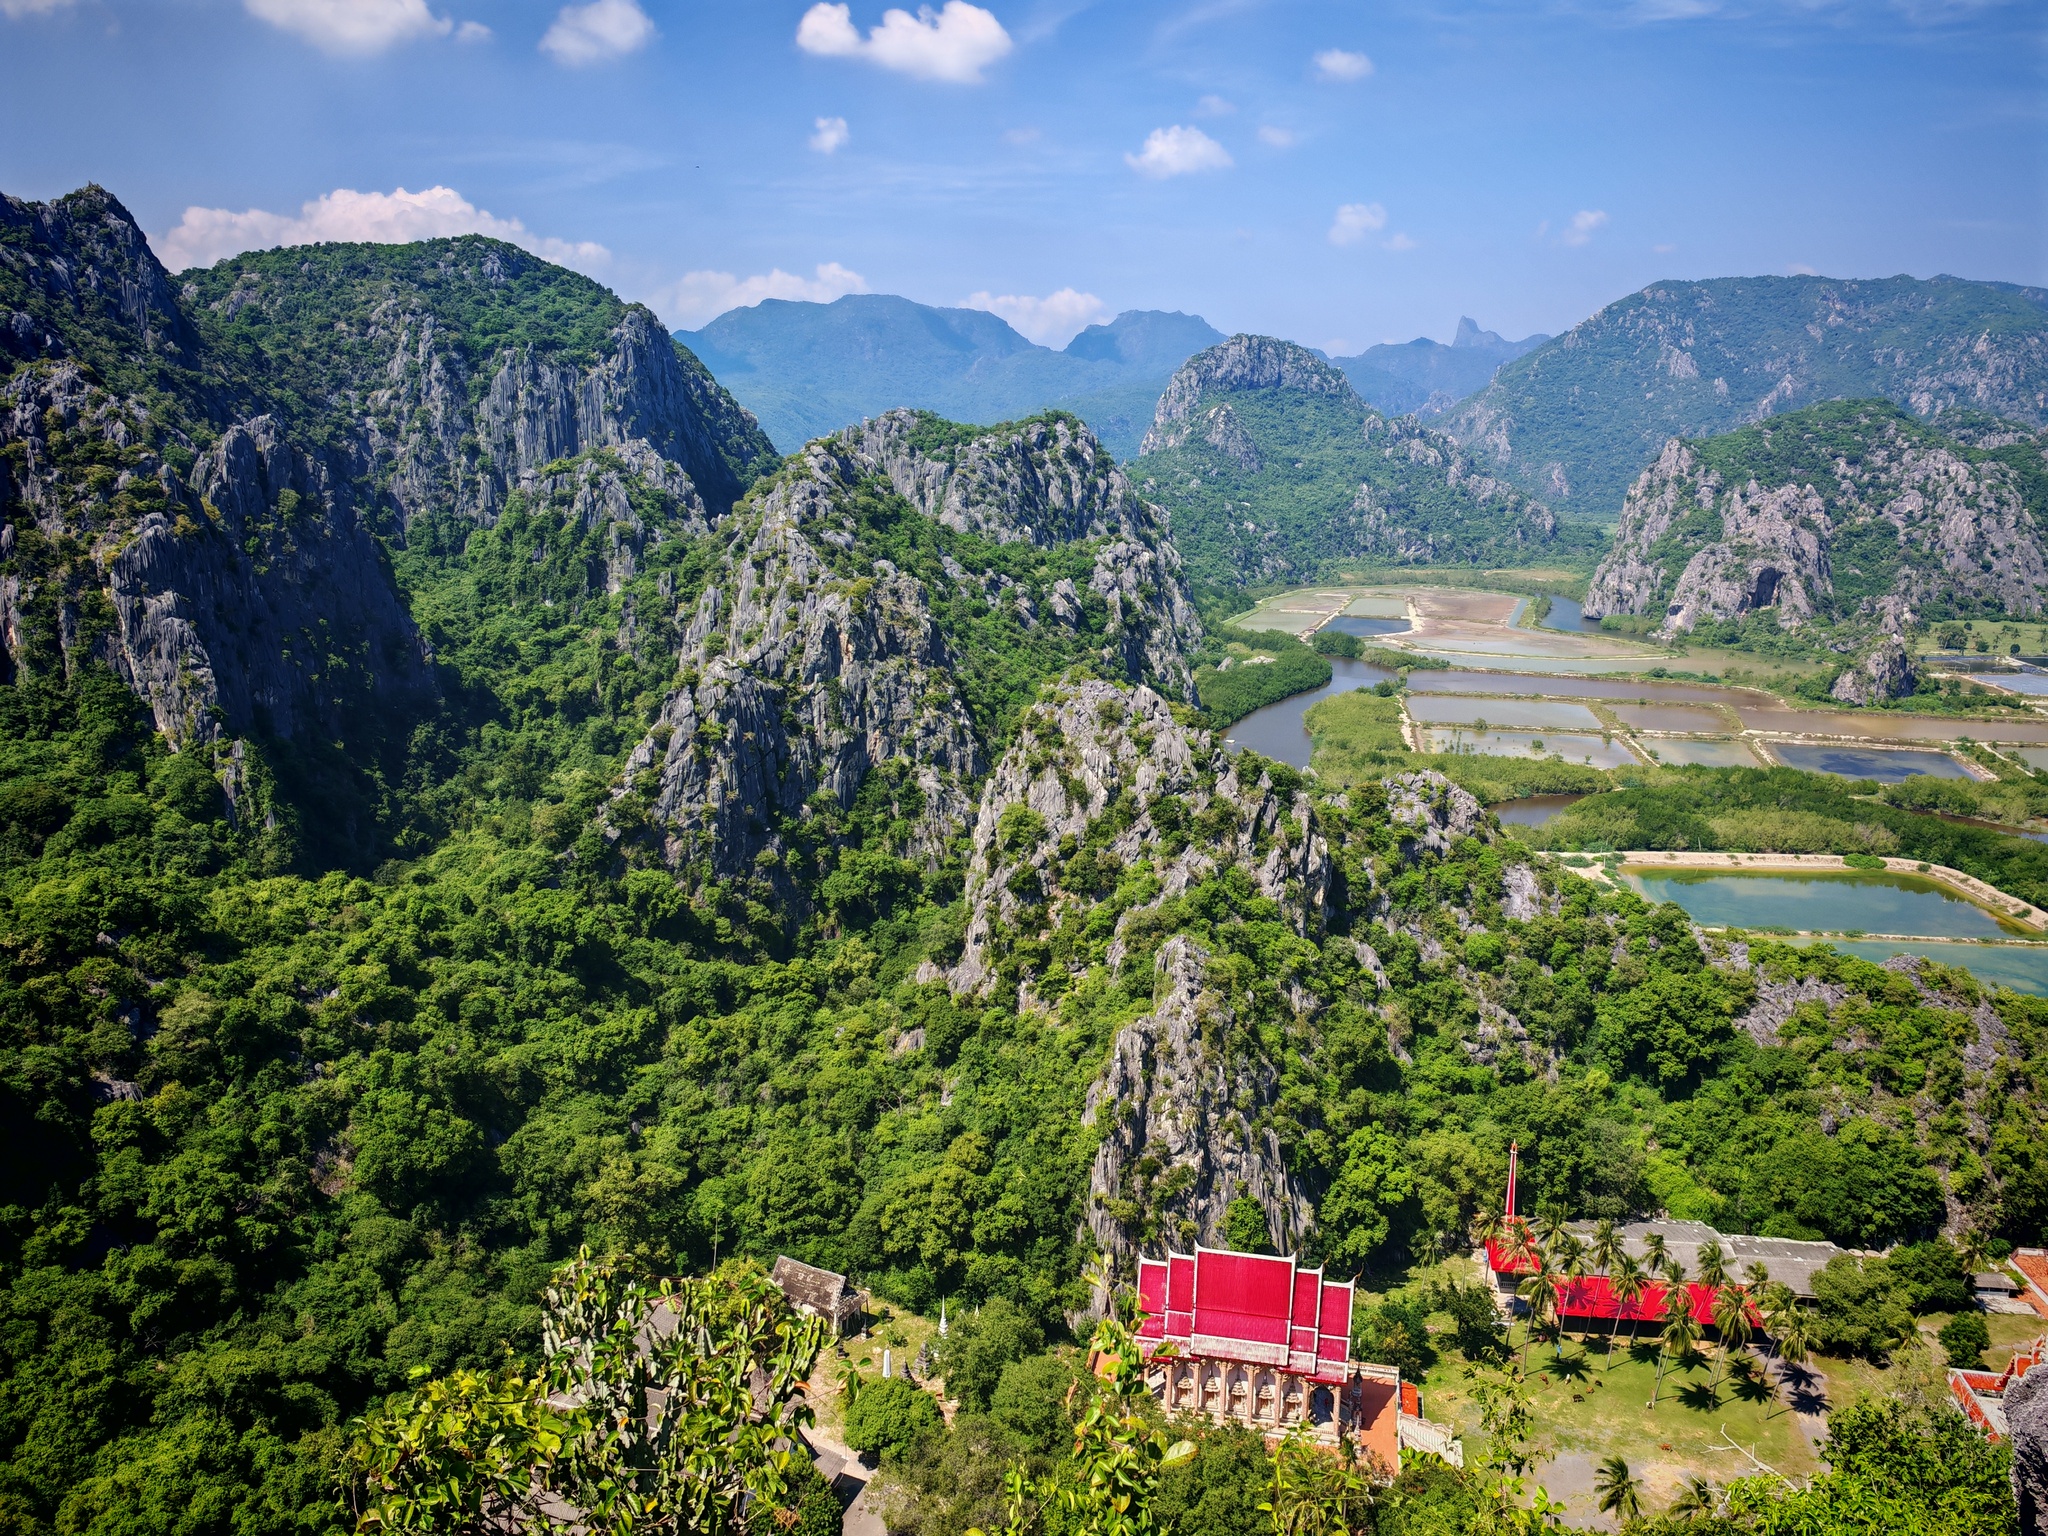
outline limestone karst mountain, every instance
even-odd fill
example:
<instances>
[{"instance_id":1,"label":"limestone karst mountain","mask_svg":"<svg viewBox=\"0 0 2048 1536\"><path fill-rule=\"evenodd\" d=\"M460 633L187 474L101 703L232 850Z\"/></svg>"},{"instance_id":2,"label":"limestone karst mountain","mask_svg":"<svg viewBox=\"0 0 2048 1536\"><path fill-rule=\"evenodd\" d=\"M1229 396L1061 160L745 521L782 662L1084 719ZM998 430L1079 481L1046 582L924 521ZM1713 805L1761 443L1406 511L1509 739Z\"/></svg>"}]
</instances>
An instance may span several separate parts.
<instances>
[{"instance_id":1,"label":"limestone karst mountain","mask_svg":"<svg viewBox=\"0 0 2048 1536\"><path fill-rule=\"evenodd\" d=\"M751 881L793 901L787 861L820 797L845 812L876 770L900 771L910 810L898 851L930 861L966 826L973 790L1040 683L1076 663L1192 701L1186 653L1201 634L1164 521L1078 420L1057 414L990 431L900 410L812 443L719 527L722 553L703 588L675 614L681 672L652 732L633 753L613 816L615 826L648 824L668 864L695 883Z\"/></svg>"},{"instance_id":2,"label":"limestone karst mountain","mask_svg":"<svg viewBox=\"0 0 2048 1536\"><path fill-rule=\"evenodd\" d=\"M1858 401L1809 407L1715 438L1670 441L1629 490L1615 542L1592 579L1585 613L1653 616L1660 630L1733 637L1757 622L1783 628L1838 625L1897 634L1918 619L1988 615L2036 617L2048 602L2048 499L2042 477L2044 439L2036 429L1949 414L1954 436L1886 402Z\"/></svg>"},{"instance_id":3,"label":"limestone karst mountain","mask_svg":"<svg viewBox=\"0 0 2048 1536\"><path fill-rule=\"evenodd\" d=\"M1480 327L1469 317L1461 317L1449 345L1423 336L1406 343L1380 343L1354 356L1330 358L1333 365L1342 370L1362 397L1386 415L1414 414L1426 418L1438 416L1489 383L1502 366L1552 339L1538 332L1515 342Z\"/></svg>"},{"instance_id":4,"label":"limestone karst mountain","mask_svg":"<svg viewBox=\"0 0 2048 1536\"><path fill-rule=\"evenodd\" d=\"M2036 425L2048 422L2048 290L1943 277L1852 280L1800 276L1657 283L1614 303L1533 352L1504 366L1487 388L1444 418L1444 426L1488 472L1572 515L1608 521L1617 515L1630 485L1668 438L1709 436L1821 401L1881 397L1932 421L1951 411L1979 411Z\"/></svg>"},{"instance_id":5,"label":"limestone karst mountain","mask_svg":"<svg viewBox=\"0 0 2048 1536\"><path fill-rule=\"evenodd\" d=\"M1179 369L1161 397L1134 469L1151 495L1172 511L1175 538L1197 580L1227 585L1276 580L1311 580L1351 563L1473 563L1507 565L1592 557L1595 540L1584 531L1563 527L1545 506L1493 476L1479 472L1450 438L1407 418L1388 418L1364 402L1341 371L1300 346L1271 338L1240 335L1197 355Z\"/></svg>"}]
</instances>

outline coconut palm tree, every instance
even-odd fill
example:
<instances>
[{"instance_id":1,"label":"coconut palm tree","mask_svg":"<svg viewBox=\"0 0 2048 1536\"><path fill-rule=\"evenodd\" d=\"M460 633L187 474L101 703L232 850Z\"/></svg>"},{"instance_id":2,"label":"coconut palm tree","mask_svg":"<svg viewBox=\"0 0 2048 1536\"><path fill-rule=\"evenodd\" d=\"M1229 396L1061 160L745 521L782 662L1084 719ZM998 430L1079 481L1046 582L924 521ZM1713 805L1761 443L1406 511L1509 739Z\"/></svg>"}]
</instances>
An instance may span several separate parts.
<instances>
[{"instance_id":1,"label":"coconut palm tree","mask_svg":"<svg viewBox=\"0 0 2048 1536\"><path fill-rule=\"evenodd\" d=\"M1501 1210L1488 1206L1482 1206L1475 1214L1470 1227L1470 1234L1476 1247L1484 1248L1490 1244L1504 1243L1508 1235L1509 1225Z\"/></svg>"},{"instance_id":2,"label":"coconut palm tree","mask_svg":"<svg viewBox=\"0 0 2048 1536\"><path fill-rule=\"evenodd\" d=\"M1600 1465L1596 1474L1596 1489L1600 1511L1614 1516L1619 1524L1626 1525L1642 1515L1642 1486L1622 1457L1616 1455L1605 1459Z\"/></svg>"},{"instance_id":3,"label":"coconut palm tree","mask_svg":"<svg viewBox=\"0 0 2048 1536\"><path fill-rule=\"evenodd\" d=\"M1778 1357L1787 1364L1802 1365L1807 1360L1812 1342L1809 1319L1805 1311L1795 1303L1785 1310L1776 1323L1776 1344Z\"/></svg>"},{"instance_id":4,"label":"coconut palm tree","mask_svg":"<svg viewBox=\"0 0 2048 1536\"><path fill-rule=\"evenodd\" d=\"M1612 1346L1621 1311L1633 1312L1648 1288L1649 1276L1633 1257L1623 1252L1618 1259L1610 1276L1610 1290L1617 1302L1616 1328L1610 1330L1606 1364L1611 1368ZM1632 1314L1630 1321L1632 1346L1636 1333L1637 1319Z\"/></svg>"},{"instance_id":5,"label":"coconut palm tree","mask_svg":"<svg viewBox=\"0 0 2048 1536\"><path fill-rule=\"evenodd\" d=\"M1972 1276L1983 1271L1988 1259L1988 1240L1982 1230L1974 1226L1963 1231L1954 1242L1966 1274Z\"/></svg>"},{"instance_id":6,"label":"coconut palm tree","mask_svg":"<svg viewBox=\"0 0 2048 1536\"><path fill-rule=\"evenodd\" d=\"M1683 1481L1668 1512L1672 1517L1689 1519L1710 1518L1715 1512L1718 1505L1718 1492L1713 1484L1702 1476L1696 1474Z\"/></svg>"},{"instance_id":7,"label":"coconut palm tree","mask_svg":"<svg viewBox=\"0 0 2048 1536\"><path fill-rule=\"evenodd\" d=\"M1624 1249L1614 1221L1610 1219L1602 1219L1597 1223L1589 1249L1590 1257L1601 1273L1610 1273Z\"/></svg>"},{"instance_id":8,"label":"coconut palm tree","mask_svg":"<svg viewBox=\"0 0 2048 1536\"><path fill-rule=\"evenodd\" d=\"M1652 1229L1644 1238L1644 1262L1646 1269L1653 1271L1662 1269L1668 1256L1667 1241L1662 1232Z\"/></svg>"},{"instance_id":9,"label":"coconut palm tree","mask_svg":"<svg viewBox=\"0 0 2048 1536\"><path fill-rule=\"evenodd\" d=\"M1714 1239L1700 1245L1695 1261L1700 1282L1717 1291L1728 1282L1727 1257L1720 1243Z\"/></svg>"},{"instance_id":10,"label":"coconut palm tree","mask_svg":"<svg viewBox=\"0 0 2048 1536\"><path fill-rule=\"evenodd\" d=\"M1760 1294L1773 1282L1767 1265L1759 1261L1754 1261L1745 1266L1744 1273L1745 1284L1753 1293Z\"/></svg>"},{"instance_id":11,"label":"coconut palm tree","mask_svg":"<svg viewBox=\"0 0 2048 1536\"><path fill-rule=\"evenodd\" d=\"M1698 1329L1693 1319L1690 1294L1682 1285L1674 1285L1665 1297L1663 1326L1661 1330L1658 1369L1649 1406L1654 1409L1661 1391L1661 1379L1667 1360L1674 1351L1682 1355L1691 1350L1698 1338Z\"/></svg>"},{"instance_id":12,"label":"coconut palm tree","mask_svg":"<svg viewBox=\"0 0 2048 1536\"><path fill-rule=\"evenodd\" d=\"M1567 1219L1562 1209L1553 1205L1543 1208L1538 1217L1536 1227L1546 1253L1555 1253L1558 1240L1569 1232Z\"/></svg>"},{"instance_id":13,"label":"coconut palm tree","mask_svg":"<svg viewBox=\"0 0 2048 1536\"><path fill-rule=\"evenodd\" d=\"M1718 1397L1718 1384L1723 1367L1731 1351L1743 1347L1752 1335L1752 1326L1749 1315L1750 1299L1746 1289L1735 1285L1723 1285L1713 1293L1712 1316L1720 1337L1720 1347L1717 1352L1712 1391Z\"/></svg>"},{"instance_id":14,"label":"coconut palm tree","mask_svg":"<svg viewBox=\"0 0 2048 1536\"><path fill-rule=\"evenodd\" d=\"M1522 1349L1522 1363L1525 1370L1529 1344L1541 1326L1546 1326L1558 1317L1557 1279L1539 1253L1536 1257L1537 1268L1517 1286L1517 1294L1528 1307L1527 1331Z\"/></svg>"}]
</instances>

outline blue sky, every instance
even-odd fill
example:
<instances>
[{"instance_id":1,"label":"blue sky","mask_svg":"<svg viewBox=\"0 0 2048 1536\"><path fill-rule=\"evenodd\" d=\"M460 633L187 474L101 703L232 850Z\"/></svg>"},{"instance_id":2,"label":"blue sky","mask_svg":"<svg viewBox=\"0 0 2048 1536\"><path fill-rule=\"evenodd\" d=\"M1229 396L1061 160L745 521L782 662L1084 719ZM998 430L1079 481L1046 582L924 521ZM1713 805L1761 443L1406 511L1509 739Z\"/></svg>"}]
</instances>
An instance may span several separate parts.
<instances>
[{"instance_id":1,"label":"blue sky","mask_svg":"<svg viewBox=\"0 0 2048 1536\"><path fill-rule=\"evenodd\" d=\"M94 179L118 193L165 252L207 258L249 244L490 229L578 266L685 326L763 294L817 298L860 289L993 308L1057 345L1079 324L1129 308L1188 309L1224 329L1271 332L1341 352L1424 333L1446 339L1461 312L1509 335L1559 330L1653 279L1808 270L1849 277L1911 272L2048 283L2043 7L1941 0L1562 0L1555 4L991 1L912 15L876 3L460 0L0 0L0 189L42 198Z\"/></svg>"}]
</instances>

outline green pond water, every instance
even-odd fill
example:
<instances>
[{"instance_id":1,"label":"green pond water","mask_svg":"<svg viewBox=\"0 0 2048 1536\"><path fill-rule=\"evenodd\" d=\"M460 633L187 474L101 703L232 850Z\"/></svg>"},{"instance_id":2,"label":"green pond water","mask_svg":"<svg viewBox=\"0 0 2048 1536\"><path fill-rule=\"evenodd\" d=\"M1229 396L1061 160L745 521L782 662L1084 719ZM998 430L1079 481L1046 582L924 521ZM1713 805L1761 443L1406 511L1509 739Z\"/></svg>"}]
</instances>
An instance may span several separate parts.
<instances>
[{"instance_id":1,"label":"green pond water","mask_svg":"<svg viewBox=\"0 0 2048 1536\"><path fill-rule=\"evenodd\" d=\"M1753 768L1760 766L1756 758L1742 742L1733 740L1723 741L1661 737L1644 740L1642 744L1655 760L1664 765Z\"/></svg>"},{"instance_id":2,"label":"green pond water","mask_svg":"<svg viewBox=\"0 0 2048 1536\"><path fill-rule=\"evenodd\" d=\"M1565 761L1605 768L1633 765L1637 761L1618 738L1606 739L1596 735L1550 732L1487 730L1484 734L1463 726L1439 725L1425 728L1427 749L1436 752L1511 756L1560 757Z\"/></svg>"},{"instance_id":3,"label":"green pond water","mask_svg":"<svg viewBox=\"0 0 2048 1536\"><path fill-rule=\"evenodd\" d=\"M1460 724L1469 726L1482 719L1490 726L1599 732L1602 724L1589 708L1578 703L1512 699L1478 699L1454 696L1410 696L1405 705L1412 719L1429 724Z\"/></svg>"},{"instance_id":4,"label":"green pond water","mask_svg":"<svg viewBox=\"0 0 2048 1536\"><path fill-rule=\"evenodd\" d=\"M1982 944L1936 941L1898 941L1838 939L1826 941L1842 952L1879 963L1900 953L1920 955L1942 964L1966 970L1982 982L2037 996L2048 996L2048 945Z\"/></svg>"},{"instance_id":5,"label":"green pond water","mask_svg":"<svg viewBox=\"0 0 2048 1536\"><path fill-rule=\"evenodd\" d=\"M1647 901L1674 901L1701 925L1839 932L1866 932L1949 939L1996 938L2026 931L1955 895L1928 878L1889 872L1750 872L1626 870L1625 878Z\"/></svg>"}]
</instances>

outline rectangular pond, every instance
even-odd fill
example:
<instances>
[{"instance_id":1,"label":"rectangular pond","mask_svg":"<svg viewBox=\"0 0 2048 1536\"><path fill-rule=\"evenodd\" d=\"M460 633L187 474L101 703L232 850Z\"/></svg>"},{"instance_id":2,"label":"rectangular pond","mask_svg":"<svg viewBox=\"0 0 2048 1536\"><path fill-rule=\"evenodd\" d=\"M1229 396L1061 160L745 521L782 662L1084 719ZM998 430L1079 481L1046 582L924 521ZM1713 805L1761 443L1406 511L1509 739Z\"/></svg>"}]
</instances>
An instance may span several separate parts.
<instances>
[{"instance_id":1,"label":"rectangular pond","mask_svg":"<svg viewBox=\"0 0 2048 1536\"><path fill-rule=\"evenodd\" d=\"M1885 740L1947 742L1966 735L1978 740L2048 745L2048 719L2001 719L1967 716L1948 718L1916 715L1890 710L1840 711L1797 710L1773 703L1756 703L1754 697L1733 701L1746 729L1786 734L1805 734Z\"/></svg>"},{"instance_id":2,"label":"rectangular pond","mask_svg":"<svg viewBox=\"0 0 2048 1536\"><path fill-rule=\"evenodd\" d=\"M1720 734L1730 730L1728 722L1718 710L1702 705L1678 704L1658 704L1648 705L1616 703L1612 706L1615 717L1634 729L1692 734Z\"/></svg>"},{"instance_id":3,"label":"rectangular pond","mask_svg":"<svg viewBox=\"0 0 2048 1536\"><path fill-rule=\"evenodd\" d=\"M1585 705L1535 700L1487 699L1412 695L1404 702L1412 720L1430 724L1452 723L1470 726L1481 720L1488 725L1592 731L1602 730L1600 721Z\"/></svg>"},{"instance_id":4,"label":"rectangular pond","mask_svg":"<svg viewBox=\"0 0 2048 1536\"><path fill-rule=\"evenodd\" d=\"M1619 740L1572 733L1489 730L1481 734L1463 726L1441 725L1424 728L1426 750L1437 752L1475 752L1488 755L1543 757L1557 756L1570 763L1581 763L1604 769L1636 764L1637 760Z\"/></svg>"},{"instance_id":5,"label":"rectangular pond","mask_svg":"<svg viewBox=\"0 0 2048 1536\"><path fill-rule=\"evenodd\" d=\"M1914 775L1964 779L1972 777L1958 760L1946 753L1843 746L1814 743L1771 742L1769 751L1785 766L1818 773L1837 774L1850 779L1872 779L1882 783L1895 783Z\"/></svg>"},{"instance_id":6,"label":"rectangular pond","mask_svg":"<svg viewBox=\"0 0 2048 1536\"><path fill-rule=\"evenodd\" d=\"M1737 740L1707 740L1669 737L1643 739L1638 745L1655 761L1665 766L1699 766L1729 768L1756 768L1762 765L1744 742Z\"/></svg>"},{"instance_id":7,"label":"rectangular pond","mask_svg":"<svg viewBox=\"0 0 2048 1536\"><path fill-rule=\"evenodd\" d=\"M1538 827L1546 824L1585 796L1581 794L1548 794L1527 796L1499 803L1488 808L1506 825Z\"/></svg>"},{"instance_id":8,"label":"rectangular pond","mask_svg":"<svg viewBox=\"0 0 2048 1536\"><path fill-rule=\"evenodd\" d=\"M2031 696L2048 696L2048 674L2028 671L1989 671L1967 674L1979 682Z\"/></svg>"},{"instance_id":9,"label":"rectangular pond","mask_svg":"<svg viewBox=\"0 0 2048 1536\"><path fill-rule=\"evenodd\" d=\"M1949 891L1931 879L1896 872L1664 870L1628 867L1623 876L1649 902L1674 901L1703 926L1835 932L1868 932L1934 938L1992 938L2026 931Z\"/></svg>"},{"instance_id":10,"label":"rectangular pond","mask_svg":"<svg viewBox=\"0 0 2048 1536\"><path fill-rule=\"evenodd\" d=\"M1879 963L1901 953L1919 955L1942 964L1966 970L1981 982L2036 996L2048 996L2048 945L1951 942L1906 940L1902 941L1837 939L1827 941L1840 951Z\"/></svg>"},{"instance_id":11,"label":"rectangular pond","mask_svg":"<svg viewBox=\"0 0 2048 1536\"><path fill-rule=\"evenodd\" d=\"M1411 626L1405 617L1383 617L1353 616L1348 614L1332 619L1321 627L1323 632L1351 635L1363 639L1407 632Z\"/></svg>"},{"instance_id":12,"label":"rectangular pond","mask_svg":"<svg viewBox=\"0 0 2048 1536\"><path fill-rule=\"evenodd\" d=\"M1452 694L1492 693L1575 698L1630 700L1643 704L1654 702L1738 702L1763 700L1766 696L1743 690L1696 684L1569 675L1507 675L1497 672L1463 669L1417 671L1410 674L1409 693Z\"/></svg>"}]
</instances>

